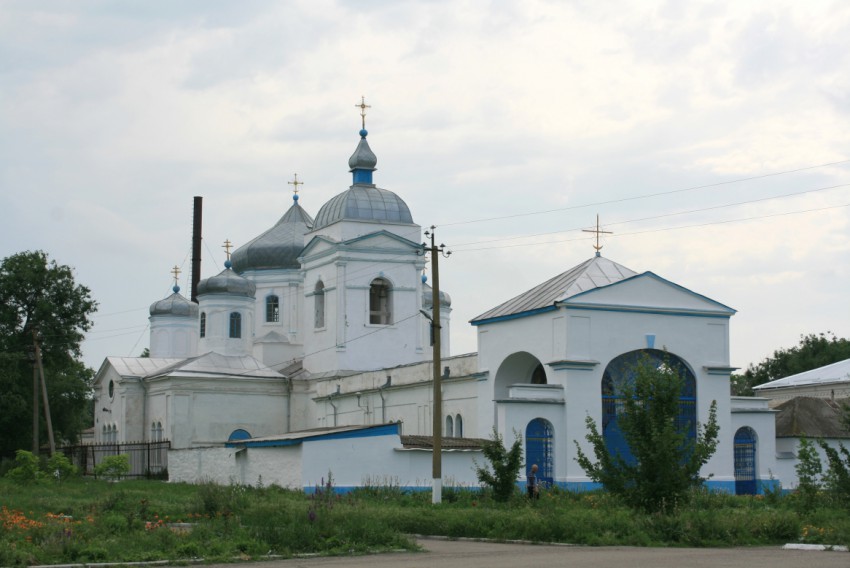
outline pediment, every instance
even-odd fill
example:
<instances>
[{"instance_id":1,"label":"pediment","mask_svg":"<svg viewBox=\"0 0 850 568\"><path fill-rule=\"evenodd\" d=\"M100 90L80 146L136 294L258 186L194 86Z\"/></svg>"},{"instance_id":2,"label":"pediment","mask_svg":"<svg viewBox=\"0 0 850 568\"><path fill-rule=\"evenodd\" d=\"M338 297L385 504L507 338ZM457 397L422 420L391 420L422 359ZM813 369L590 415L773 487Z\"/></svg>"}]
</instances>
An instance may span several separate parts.
<instances>
[{"instance_id":1,"label":"pediment","mask_svg":"<svg viewBox=\"0 0 850 568\"><path fill-rule=\"evenodd\" d=\"M660 277L651 272L645 272L604 287L596 288L573 296L558 304L563 306L632 311L657 311L663 313L676 313L700 315L717 315L730 316L736 313L734 309Z\"/></svg>"},{"instance_id":2,"label":"pediment","mask_svg":"<svg viewBox=\"0 0 850 568\"><path fill-rule=\"evenodd\" d=\"M388 231L379 231L348 240L343 243L348 250L380 250L385 251L390 250L407 252L421 248L421 244L416 243Z\"/></svg>"}]
</instances>

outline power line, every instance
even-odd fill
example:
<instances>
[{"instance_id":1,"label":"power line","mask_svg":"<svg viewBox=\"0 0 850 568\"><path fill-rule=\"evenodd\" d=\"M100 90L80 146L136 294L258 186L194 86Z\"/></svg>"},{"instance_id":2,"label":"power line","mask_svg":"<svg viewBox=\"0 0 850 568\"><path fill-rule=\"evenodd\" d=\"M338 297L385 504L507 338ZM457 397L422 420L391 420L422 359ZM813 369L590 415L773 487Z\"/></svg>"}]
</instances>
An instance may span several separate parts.
<instances>
[{"instance_id":1,"label":"power line","mask_svg":"<svg viewBox=\"0 0 850 568\"><path fill-rule=\"evenodd\" d=\"M539 211L535 211L501 216L448 223L438 225L443 228L452 226L500 220L558 212L631 201L648 198L687 192L760 179L779 176L814 169L848 163L850 159L844 159L838 161L754 176L684 188L609 200Z\"/></svg>"}]
</instances>

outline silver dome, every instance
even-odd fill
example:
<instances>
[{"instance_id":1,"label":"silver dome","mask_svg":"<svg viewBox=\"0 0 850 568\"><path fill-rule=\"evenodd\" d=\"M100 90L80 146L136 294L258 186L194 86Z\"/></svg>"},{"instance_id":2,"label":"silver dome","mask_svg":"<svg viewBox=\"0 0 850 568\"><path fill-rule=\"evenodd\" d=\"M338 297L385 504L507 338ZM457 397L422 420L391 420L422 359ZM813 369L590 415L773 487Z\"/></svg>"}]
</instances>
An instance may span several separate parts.
<instances>
[{"instance_id":1,"label":"silver dome","mask_svg":"<svg viewBox=\"0 0 850 568\"><path fill-rule=\"evenodd\" d=\"M422 308L429 309L433 307L433 290L431 286L423 282L422 303ZM451 307L451 297L445 291L441 290L439 294L441 307L444 306Z\"/></svg>"},{"instance_id":2,"label":"silver dome","mask_svg":"<svg viewBox=\"0 0 850 568\"><path fill-rule=\"evenodd\" d=\"M153 303L150 307L150 316L156 316L197 317L199 309L198 305L179 294L179 288L175 292L166 298Z\"/></svg>"},{"instance_id":3,"label":"silver dome","mask_svg":"<svg viewBox=\"0 0 850 568\"><path fill-rule=\"evenodd\" d=\"M298 255L304 246L304 235L313 224L313 219L296 201L273 227L261 234L245 245L235 250L231 257L233 270L240 273L253 269L299 269Z\"/></svg>"},{"instance_id":4,"label":"silver dome","mask_svg":"<svg viewBox=\"0 0 850 568\"><path fill-rule=\"evenodd\" d=\"M224 294L254 298L256 291L256 285L252 282L238 275L228 267L217 275L199 282L197 292L198 296L209 294Z\"/></svg>"},{"instance_id":5,"label":"silver dome","mask_svg":"<svg viewBox=\"0 0 850 568\"><path fill-rule=\"evenodd\" d=\"M400 197L393 192L370 185L353 185L347 190L330 199L319 211L314 222L313 230L325 227L342 220L358 220L410 224L414 223L408 206Z\"/></svg>"}]
</instances>

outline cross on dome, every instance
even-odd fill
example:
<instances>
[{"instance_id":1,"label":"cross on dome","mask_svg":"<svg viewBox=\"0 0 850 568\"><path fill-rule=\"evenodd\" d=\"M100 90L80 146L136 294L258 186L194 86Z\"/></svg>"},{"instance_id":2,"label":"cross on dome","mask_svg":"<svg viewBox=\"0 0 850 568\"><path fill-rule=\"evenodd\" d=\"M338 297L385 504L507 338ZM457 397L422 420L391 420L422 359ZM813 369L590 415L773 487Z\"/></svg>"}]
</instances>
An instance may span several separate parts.
<instances>
[{"instance_id":1,"label":"cross on dome","mask_svg":"<svg viewBox=\"0 0 850 568\"><path fill-rule=\"evenodd\" d=\"M174 280L174 284L177 285L179 276L180 275L182 271L180 269L176 264L172 269L171 272L173 276Z\"/></svg>"},{"instance_id":2,"label":"cross on dome","mask_svg":"<svg viewBox=\"0 0 850 568\"><path fill-rule=\"evenodd\" d=\"M596 218L596 227L593 229L582 229L583 232L595 233L596 237L595 236L596 243L592 246L596 251L596 256L601 256L600 252L603 247L600 243L600 234L613 234L612 231L606 231L601 229L599 221L599 216L597 213Z\"/></svg>"},{"instance_id":3,"label":"cross on dome","mask_svg":"<svg viewBox=\"0 0 850 568\"><path fill-rule=\"evenodd\" d=\"M293 200L297 202L299 197L298 194L298 186L304 184L304 182L298 180L298 175L296 172L294 175L294 180L286 183L294 186L293 191Z\"/></svg>"},{"instance_id":4,"label":"cross on dome","mask_svg":"<svg viewBox=\"0 0 850 568\"><path fill-rule=\"evenodd\" d=\"M233 244L228 240L230 239L226 239L221 247L225 249L226 255L226 259L229 263L230 260L231 252L230 252L233 247Z\"/></svg>"},{"instance_id":5,"label":"cross on dome","mask_svg":"<svg viewBox=\"0 0 850 568\"><path fill-rule=\"evenodd\" d=\"M365 97L361 95L361 103L354 106L362 109L360 113L362 121L362 129L365 130L365 123L366 109L372 106L365 104Z\"/></svg>"}]
</instances>

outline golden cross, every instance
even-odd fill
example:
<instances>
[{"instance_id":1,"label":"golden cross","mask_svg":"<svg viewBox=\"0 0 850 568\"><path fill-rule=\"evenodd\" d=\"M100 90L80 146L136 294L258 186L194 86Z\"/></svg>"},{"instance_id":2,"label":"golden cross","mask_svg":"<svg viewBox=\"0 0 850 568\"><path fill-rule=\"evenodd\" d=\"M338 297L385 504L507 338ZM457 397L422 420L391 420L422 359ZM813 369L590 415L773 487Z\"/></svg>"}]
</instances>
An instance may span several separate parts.
<instances>
[{"instance_id":1,"label":"golden cross","mask_svg":"<svg viewBox=\"0 0 850 568\"><path fill-rule=\"evenodd\" d=\"M294 186L293 190L295 195L299 194L298 193L298 186L304 184L304 182L299 181L297 177L297 173L295 173L294 176L294 181L290 181L286 183Z\"/></svg>"},{"instance_id":2,"label":"golden cross","mask_svg":"<svg viewBox=\"0 0 850 568\"><path fill-rule=\"evenodd\" d=\"M597 213L596 220L596 227L593 229L585 229L581 231L585 232L596 233L596 243L593 247L598 255L602 247L599 243L600 235L603 234L612 234L612 231L606 231L601 229L599 222L599 216Z\"/></svg>"},{"instance_id":3,"label":"golden cross","mask_svg":"<svg viewBox=\"0 0 850 568\"><path fill-rule=\"evenodd\" d=\"M222 248L224 248L226 252L226 260L230 261L230 249L234 247L233 246L229 239L226 239Z\"/></svg>"},{"instance_id":4,"label":"golden cross","mask_svg":"<svg viewBox=\"0 0 850 568\"><path fill-rule=\"evenodd\" d=\"M176 264L171 271L173 275L175 281L175 285L179 284L178 283L178 278L181 271L180 269Z\"/></svg>"},{"instance_id":5,"label":"golden cross","mask_svg":"<svg viewBox=\"0 0 850 568\"><path fill-rule=\"evenodd\" d=\"M362 123L362 127L365 131L365 123L366 109L372 106L365 104L365 97L361 95L361 103L354 106L359 107L361 110Z\"/></svg>"}]
</instances>

